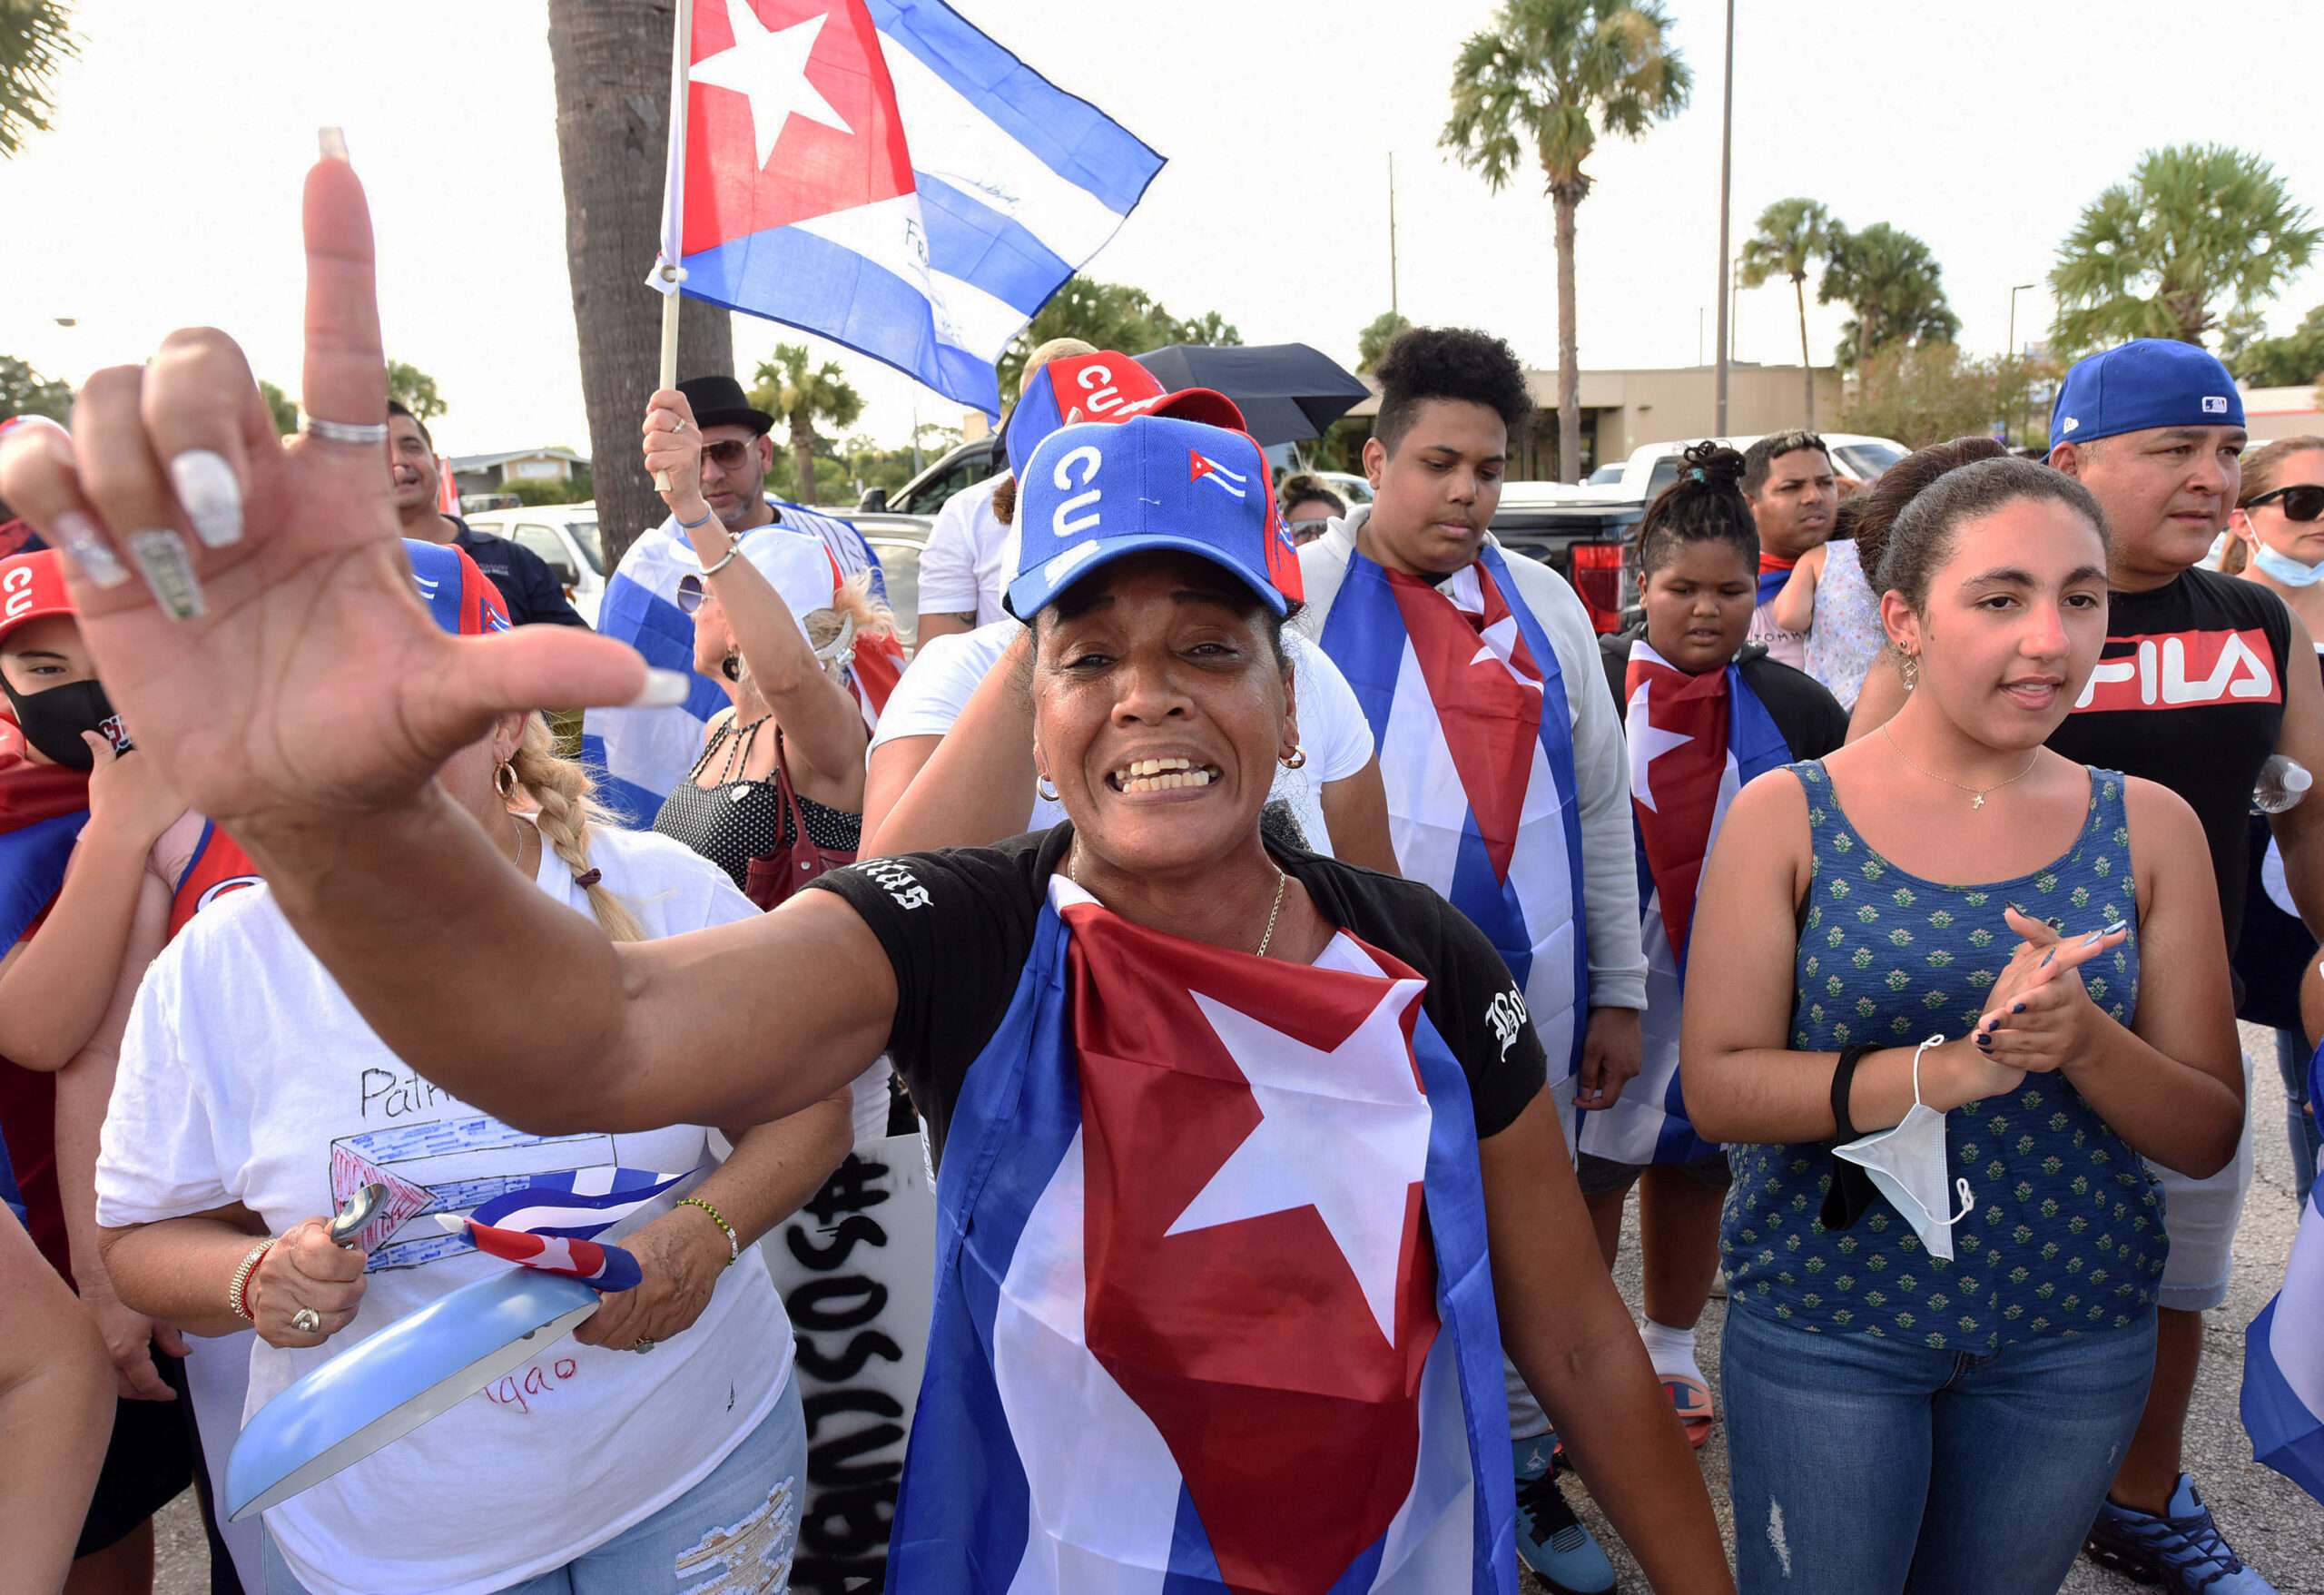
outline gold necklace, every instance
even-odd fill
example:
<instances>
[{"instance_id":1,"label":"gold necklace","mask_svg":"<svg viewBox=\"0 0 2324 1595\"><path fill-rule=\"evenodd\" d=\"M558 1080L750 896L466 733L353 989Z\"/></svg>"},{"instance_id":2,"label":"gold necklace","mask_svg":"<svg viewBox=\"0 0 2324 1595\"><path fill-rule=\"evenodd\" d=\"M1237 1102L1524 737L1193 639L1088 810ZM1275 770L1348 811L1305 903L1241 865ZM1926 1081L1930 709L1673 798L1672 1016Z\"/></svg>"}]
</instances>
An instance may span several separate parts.
<instances>
[{"instance_id":1,"label":"gold necklace","mask_svg":"<svg viewBox=\"0 0 2324 1595\"><path fill-rule=\"evenodd\" d=\"M1971 809L1983 809L1988 793L2014 783L2027 775L2038 762L2042 752L2040 748L2034 750L2024 768L2007 779L1983 789L1977 789L1950 779L1920 764L1903 751L1900 745L1896 743L1886 722L1880 728L1885 740L1907 765L1922 775L1973 794Z\"/></svg>"},{"instance_id":2,"label":"gold necklace","mask_svg":"<svg viewBox=\"0 0 2324 1595\"><path fill-rule=\"evenodd\" d=\"M1260 958L1266 957L1285 900L1287 887L1287 874L1270 861L1277 875L1277 884L1265 927L1255 955ZM1069 848L1068 878L1078 886L1078 841L1077 836Z\"/></svg>"}]
</instances>

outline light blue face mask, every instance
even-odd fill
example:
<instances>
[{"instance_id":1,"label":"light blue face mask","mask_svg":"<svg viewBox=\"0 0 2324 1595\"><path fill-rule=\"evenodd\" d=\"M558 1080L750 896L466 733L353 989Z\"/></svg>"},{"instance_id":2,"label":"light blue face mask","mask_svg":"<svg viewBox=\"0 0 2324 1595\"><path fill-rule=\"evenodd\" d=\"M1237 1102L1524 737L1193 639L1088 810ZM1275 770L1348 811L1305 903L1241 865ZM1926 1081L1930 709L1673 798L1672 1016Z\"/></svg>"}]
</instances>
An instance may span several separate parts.
<instances>
[{"instance_id":1,"label":"light blue face mask","mask_svg":"<svg viewBox=\"0 0 2324 1595\"><path fill-rule=\"evenodd\" d=\"M2297 560L2254 539L2250 565L2272 580L2289 587L2305 588L2324 578L2324 564L2309 564Z\"/></svg>"},{"instance_id":2,"label":"light blue face mask","mask_svg":"<svg viewBox=\"0 0 2324 1595\"><path fill-rule=\"evenodd\" d=\"M1974 1197L1965 1178L1955 1182L1961 1202L1960 1209L1947 1216L1948 1152L1944 1115L1923 1102L1918 1084L1921 1054L1945 1039L1938 1034L1919 1044L1913 1059L1914 1105L1896 1126L1833 1147L1834 1154L1863 1167L1876 1186L1909 1222L1931 1255L1951 1261L1955 1255L1951 1227L1974 1207Z\"/></svg>"}]
</instances>

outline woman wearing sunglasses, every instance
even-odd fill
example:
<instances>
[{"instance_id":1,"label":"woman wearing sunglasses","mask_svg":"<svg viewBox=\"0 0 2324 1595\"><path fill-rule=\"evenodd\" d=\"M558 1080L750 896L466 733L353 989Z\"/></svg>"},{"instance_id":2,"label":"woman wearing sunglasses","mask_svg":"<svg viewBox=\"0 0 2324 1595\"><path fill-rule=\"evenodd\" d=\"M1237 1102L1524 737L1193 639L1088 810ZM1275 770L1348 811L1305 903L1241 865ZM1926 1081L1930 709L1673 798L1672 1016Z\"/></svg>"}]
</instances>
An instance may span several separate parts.
<instances>
[{"instance_id":1,"label":"woman wearing sunglasses","mask_svg":"<svg viewBox=\"0 0 2324 1595\"><path fill-rule=\"evenodd\" d=\"M824 871L853 861L860 845L867 728L864 713L841 678L858 638L892 635L892 615L870 595L867 572L843 582L822 539L771 526L732 536L700 490L703 436L684 394L664 389L651 399L645 425L645 465L671 486L662 494L704 569L681 578L676 602L694 620L694 669L723 685L732 707L711 719L701 758L665 801L654 826L719 865L761 908L771 908Z\"/></svg>"}]
</instances>

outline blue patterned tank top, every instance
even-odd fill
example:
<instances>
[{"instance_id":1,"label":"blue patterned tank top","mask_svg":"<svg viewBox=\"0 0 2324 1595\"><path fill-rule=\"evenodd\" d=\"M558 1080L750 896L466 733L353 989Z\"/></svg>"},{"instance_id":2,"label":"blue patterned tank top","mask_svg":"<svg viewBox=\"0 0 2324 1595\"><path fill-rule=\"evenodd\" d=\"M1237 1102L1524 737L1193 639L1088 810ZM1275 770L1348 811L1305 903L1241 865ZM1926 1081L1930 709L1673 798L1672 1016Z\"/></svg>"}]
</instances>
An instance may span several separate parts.
<instances>
[{"instance_id":1,"label":"blue patterned tank top","mask_svg":"<svg viewBox=\"0 0 2324 1595\"><path fill-rule=\"evenodd\" d=\"M1735 1181L1723 1215L1722 1248L1734 1305L1812 1332L1859 1334L1984 1354L2033 1338L2125 1327L2153 1303L2167 1250L2157 1185L2142 1160L2059 1074L2029 1074L2016 1092L1956 1108L1946 1115L1949 1177L1968 1180L1975 1207L1954 1226L1955 1259L1935 1258L1884 1196L1846 1231L1827 1231L1817 1216L1832 1175L1827 1144L1730 1145ZM2076 934L2126 918L2132 925L2125 945L2083 967L2093 1001L2125 1025L2135 1010L2139 940L2122 775L2093 769L2088 823L2072 851L2043 871L2013 880L1967 887L1932 883L1884 860L1848 822L1820 760L1788 766L1806 789L1814 861L1798 937L1790 1043L1800 1051L1836 1050L1855 1043L1913 1045L1935 1033L1956 1038L1972 1029L2018 940L2003 921L2005 902Z\"/></svg>"}]
</instances>

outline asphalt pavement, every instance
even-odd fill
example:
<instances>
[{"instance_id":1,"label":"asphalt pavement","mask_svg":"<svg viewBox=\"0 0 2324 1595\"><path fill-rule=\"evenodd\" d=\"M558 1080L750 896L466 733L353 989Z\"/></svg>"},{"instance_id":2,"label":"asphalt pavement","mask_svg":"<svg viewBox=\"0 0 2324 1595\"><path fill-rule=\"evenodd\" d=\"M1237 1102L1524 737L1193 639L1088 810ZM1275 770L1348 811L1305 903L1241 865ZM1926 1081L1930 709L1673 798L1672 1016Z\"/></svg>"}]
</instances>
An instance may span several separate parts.
<instances>
[{"instance_id":1,"label":"asphalt pavement","mask_svg":"<svg viewBox=\"0 0 2324 1595\"><path fill-rule=\"evenodd\" d=\"M2324 1508L2277 1472L2255 1463L2237 1413L2245 1328L2277 1290L2299 1217L2292 1193L2291 1159L2283 1131L2284 1098L2269 1033L2245 1026L2245 1044L2260 1060L2251 1098L2256 1154L2255 1177L2236 1243L2237 1267L2229 1302L2208 1316L2205 1358L2186 1436L2187 1466L2201 1487L2230 1543L2284 1595L2324 1595ZM208 1556L193 1498L190 1492L171 1504L157 1520L158 1595L208 1595ZM1732 1541L1727 1493L1727 1449L1722 1428L1699 1455L1724 1533ZM1578 1486L1571 1498L1621 1570L1621 1590L1644 1592L1649 1585ZM2140 1587L2083 1561L2062 1586L2062 1595L2125 1595ZM1639 1298L1638 1238L1634 1204L1626 1228L1618 1281L1636 1311ZM1725 1305L1714 1300L1702 1325L1700 1360L1715 1393L1718 1387L1718 1347Z\"/></svg>"}]
</instances>

